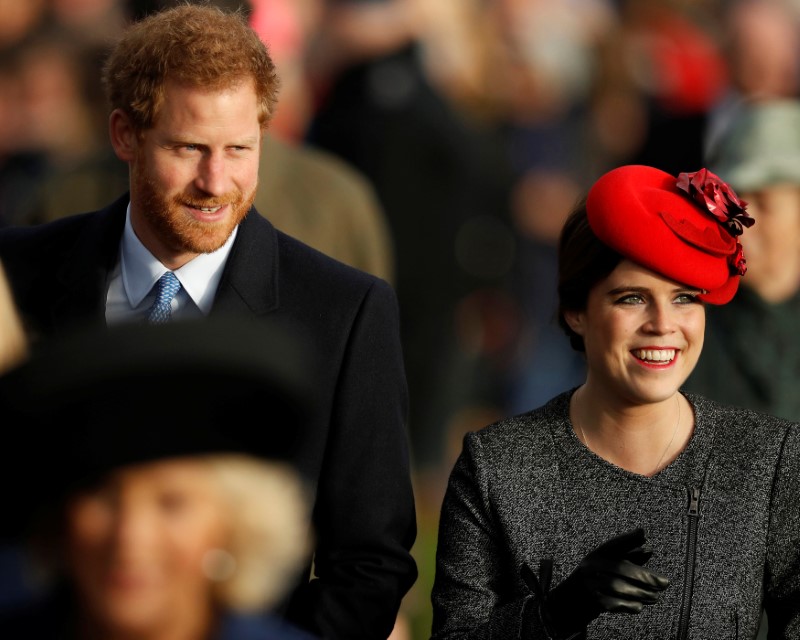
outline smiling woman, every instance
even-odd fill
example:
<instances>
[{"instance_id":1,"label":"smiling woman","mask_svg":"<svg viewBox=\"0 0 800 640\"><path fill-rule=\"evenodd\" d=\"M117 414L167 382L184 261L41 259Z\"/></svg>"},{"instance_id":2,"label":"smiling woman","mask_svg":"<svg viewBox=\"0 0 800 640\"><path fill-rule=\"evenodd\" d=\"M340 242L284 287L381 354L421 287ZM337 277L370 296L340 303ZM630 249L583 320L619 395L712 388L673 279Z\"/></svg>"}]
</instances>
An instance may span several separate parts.
<instances>
[{"instance_id":1,"label":"smiling woman","mask_svg":"<svg viewBox=\"0 0 800 640\"><path fill-rule=\"evenodd\" d=\"M465 436L461 453L451 473L441 513L433 601L433 639L502 637L539 639L614 638L625 640L660 637L717 639L755 637L764 608L775 638L796 638L800 632L800 512L800 425L680 391L702 354L706 304L724 305L733 298L747 266L738 237L753 223L745 204L728 185L706 170L673 176L653 167L621 166L600 177L564 224L559 243L559 321L574 348L586 356L586 382L527 413L508 418Z\"/></svg>"},{"instance_id":2,"label":"smiling woman","mask_svg":"<svg viewBox=\"0 0 800 640\"><path fill-rule=\"evenodd\" d=\"M633 472L650 476L661 470L663 462L669 462L684 448L693 431L688 405L681 421L681 409L686 401L676 391L690 374L699 357L703 342L704 310L699 298L700 291L679 284L625 259L610 274L590 291L585 310L564 311L565 322L583 341L587 364L587 379L573 402L572 419L580 425L579 437L588 448L605 459ZM641 419L645 424L633 433L618 434L621 421L614 413L616 408L609 409L607 417L597 410L601 402L610 400L618 394L625 410L629 404L640 404L648 409ZM584 428L593 435L591 446L584 433Z\"/></svg>"}]
</instances>

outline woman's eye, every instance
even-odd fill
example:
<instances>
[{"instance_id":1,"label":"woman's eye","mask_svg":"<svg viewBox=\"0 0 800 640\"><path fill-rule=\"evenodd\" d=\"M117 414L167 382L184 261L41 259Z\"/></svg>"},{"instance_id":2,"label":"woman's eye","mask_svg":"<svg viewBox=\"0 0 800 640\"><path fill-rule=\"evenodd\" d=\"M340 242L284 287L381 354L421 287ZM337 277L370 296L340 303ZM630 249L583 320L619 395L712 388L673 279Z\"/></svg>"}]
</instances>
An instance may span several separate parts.
<instances>
[{"instance_id":1,"label":"woman's eye","mask_svg":"<svg viewBox=\"0 0 800 640\"><path fill-rule=\"evenodd\" d=\"M630 305L641 304L645 301L641 294L627 294L618 298L616 302L618 304L628 304Z\"/></svg>"},{"instance_id":2,"label":"woman's eye","mask_svg":"<svg viewBox=\"0 0 800 640\"><path fill-rule=\"evenodd\" d=\"M700 302L698 293L691 292L685 292L687 293L682 293L677 296L675 301L679 304L690 304Z\"/></svg>"}]
</instances>

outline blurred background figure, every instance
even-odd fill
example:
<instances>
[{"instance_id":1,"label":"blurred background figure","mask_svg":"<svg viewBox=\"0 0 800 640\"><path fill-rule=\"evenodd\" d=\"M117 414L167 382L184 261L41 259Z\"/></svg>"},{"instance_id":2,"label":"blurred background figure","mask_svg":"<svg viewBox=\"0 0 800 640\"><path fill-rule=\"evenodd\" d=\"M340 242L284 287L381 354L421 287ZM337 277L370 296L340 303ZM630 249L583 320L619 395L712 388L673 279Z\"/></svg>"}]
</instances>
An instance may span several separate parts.
<instances>
[{"instance_id":1,"label":"blurred background figure","mask_svg":"<svg viewBox=\"0 0 800 640\"><path fill-rule=\"evenodd\" d=\"M17 367L27 358L30 346L21 318L16 307L4 269L0 263L0 376ZM20 558L17 547L0 539L0 608L24 600L28 595L28 590L19 578L22 572ZM13 515L9 510L5 517L10 519Z\"/></svg>"},{"instance_id":2,"label":"blurred background figure","mask_svg":"<svg viewBox=\"0 0 800 640\"><path fill-rule=\"evenodd\" d=\"M108 193L108 189L124 183L126 178L108 148L104 117L100 110L101 100L89 91L95 78L89 79L97 70L94 60L95 51L83 48L78 40L54 26L25 41L7 55L3 63L11 76L20 117L12 121L14 141L0 170L0 191L3 197L0 207L0 221L3 225L36 223L52 217L51 210L79 211L84 204L93 205L96 200Z\"/></svg>"},{"instance_id":3,"label":"blurred background figure","mask_svg":"<svg viewBox=\"0 0 800 640\"><path fill-rule=\"evenodd\" d=\"M13 463L2 470L2 494L15 518L4 518L2 539L23 545L32 596L26 604L4 608L0 621L0 634L5 638L142 638L187 637L220 640L312 638L271 615L296 583L312 549L311 498L304 478L291 463L297 438L312 410L307 364L295 335L278 327L266 338L263 325L225 319L157 325L120 325L102 333L87 330L39 343L26 361L0 378L0 401L6 425L20 433ZM244 416L256 401L266 409L263 428L253 430Z\"/></svg>"},{"instance_id":4,"label":"blurred background figure","mask_svg":"<svg viewBox=\"0 0 800 640\"><path fill-rule=\"evenodd\" d=\"M286 141L296 143L302 142L309 122L312 117L316 107L306 67L307 52L313 38L319 29L325 6L325 0L249 0L241 3L250 13L250 24L268 45L273 59L280 72L281 82L280 103L271 124L270 132Z\"/></svg>"},{"instance_id":5,"label":"blurred background figure","mask_svg":"<svg viewBox=\"0 0 800 640\"><path fill-rule=\"evenodd\" d=\"M384 211L372 185L364 175L340 157L302 143L288 142L268 131L263 142L259 170L259 186L254 203L255 207L279 229L332 257L352 266L377 276L393 284L395 280L395 250L393 240Z\"/></svg>"},{"instance_id":6,"label":"blurred background figure","mask_svg":"<svg viewBox=\"0 0 800 640\"><path fill-rule=\"evenodd\" d=\"M88 50L92 50L101 55L103 50L113 42L119 32L128 21L130 12L128 6L131 2L122 2L118 0L46 0L50 13L50 20L85 46Z\"/></svg>"},{"instance_id":7,"label":"blurred background figure","mask_svg":"<svg viewBox=\"0 0 800 640\"><path fill-rule=\"evenodd\" d=\"M0 23L18 24L14 37L0 38L0 114L4 115L0 149L0 225L21 224L40 221L51 206L73 211L107 193L104 186L111 180L111 188L127 178L122 165L114 160L108 143L104 100L98 79L102 59L127 16L125 4L117 0L43 0L27 3L0 2ZM57 194L65 199L56 205L52 201L50 181L63 187ZM83 178L91 170L94 180ZM27 12L23 21L18 15Z\"/></svg>"},{"instance_id":8,"label":"blurred background figure","mask_svg":"<svg viewBox=\"0 0 800 640\"><path fill-rule=\"evenodd\" d=\"M514 180L495 99L486 84L498 69L491 66L493 37L484 3L445 0L437 3L401 0L327 1L323 20L308 52L307 70L317 106L305 137L308 143L340 156L364 173L373 185L387 217L395 248L397 289L410 398L409 426L417 465L422 468L437 464L443 449L443 431L479 406L497 407L499 392L493 367L504 360L516 317L513 303L504 289L515 255L515 241L509 221L509 194Z\"/></svg>"},{"instance_id":9,"label":"blurred background figure","mask_svg":"<svg viewBox=\"0 0 800 640\"><path fill-rule=\"evenodd\" d=\"M728 82L723 93L711 108L703 138L704 147L714 147L716 139L736 115L739 108L753 101L800 97L800 5L793 0L733 0L729 2L721 2L720 23L720 39L728 70Z\"/></svg>"},{"instance_id":10,"label":"blurred background figure","mask_svg":"<svg viewBox=\"0 0 800 640\"><path fill-rule=\"evenodd\" d=\"M643 141L628 159L634 163L653 165L675 175L689 167L702 167L702 138L709 112L722 96L728 85L728 64L724 52L720 15L712 10L723 6L708 2L693 3L658 0L623 0L622 5L623 35L622 44L625 54L625 67L628 77L644 100L646 118Z\"/></svg>"},{"instance_id":11,"label":"blurred background figure","mask_svg":"<svg viewBox=\"0 0 800 640\"><path fill-rule=\"evenodd\" d=\"M618 28L619 20L611 3L604 0L583 0L579 3L508 0L494 1L492 15L497 26L499 50L498 75L505 76L501 90L508 96L505 111L510 158L517 178L511 192L511 216L518 243L511 284L514 299L520 302L521 323L507 375L507 393L502 406L506 413L517 413L537 406L559 392L583 381L584 360L573 352L556 322L556 241L564 221L595 167L598 147L588 143L589 118L597 61L603 42ZM612 112L623 113L619 102ZM627 129L636 121L628 117Z\"/></svg>"},{"instance_id":12,"label":"blurred background figure","mask_svg":"<svg viewBox=\"0 0 800 640\"><path fill-rule=\"evenodd\" d=\"M714 146L708 149L708 168L730 183L740 197L748 202L748 210L756 222L742 241L747 261L747 277L742 279L742 288L727 308L708 308L705 348L697 368L687 382L687 389L704 393L718 400L763 411L794 420L800 420L800 400L797 390L800 380L800 340L796 324L800 316L800 99L774 99L752 101L739 107L736 114L718 135Z\"/></svg>"},{"instance_id":13,"label":"blurred background figure","mask_svg":"<svg viewBox=\"0 0 800 640\"><path fill-rule=\"evenodd\" d=\"M20 2L13 0L0 0L0 50L4 51L24 40L30 34L36 31L43 21L46 14L48 0L31 0L27 2Z\"/></svg>"},{"instance_id":14,"label":"blurred background figure","mask_svg":"<svg viewBox=\"0 0 800 640\"><path fill-rule=\"evenodd\" d=\"M22 322L15 305L3 266L0 262L0 375L20 364L27 357L29 348L28 341Z\"/></svg>"}]
</instances>

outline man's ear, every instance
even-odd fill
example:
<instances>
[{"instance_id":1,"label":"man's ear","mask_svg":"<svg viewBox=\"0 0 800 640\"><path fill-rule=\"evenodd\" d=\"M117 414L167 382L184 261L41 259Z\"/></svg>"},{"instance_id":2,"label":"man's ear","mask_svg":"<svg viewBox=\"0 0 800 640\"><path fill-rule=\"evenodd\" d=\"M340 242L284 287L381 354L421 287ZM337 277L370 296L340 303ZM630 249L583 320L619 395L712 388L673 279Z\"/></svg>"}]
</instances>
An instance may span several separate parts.
<instances>
[{"instance_id":1,"label":"man's ear","mask_svg":"<svg viewBox=\"0 0 800 640\"><path fill-rule=\"evenodd\" d=\"M131 162L135 157L136 151L138 147L138 138L129 116L122 109L114 109L109 117L109 133L110 141L117 157L124 162Z\"/></svg>"},{"instance_id":2,"label":"man's ear","mask_svg":"<svg viewBox=\"0 0 800 640\"><path fill-rule=\"evenodd\" d=\"M564 319L567 324L574 333L580 336L584 337L584 324L585 314L583 311L565 310L563 314Z\"/></svg>"}]
</instances>

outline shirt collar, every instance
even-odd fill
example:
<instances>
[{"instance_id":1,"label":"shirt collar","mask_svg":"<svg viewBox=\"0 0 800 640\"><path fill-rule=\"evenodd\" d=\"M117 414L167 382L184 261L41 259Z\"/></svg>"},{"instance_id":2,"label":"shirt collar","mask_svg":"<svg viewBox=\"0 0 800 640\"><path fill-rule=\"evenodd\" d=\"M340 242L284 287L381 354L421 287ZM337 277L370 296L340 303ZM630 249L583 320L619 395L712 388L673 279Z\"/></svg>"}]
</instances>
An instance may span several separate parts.
<instances>
[{"instance_id":1,"label":"shirt collar","mask_svg":"<svg viewBox=\"0 0 800 640\"><path fill-rule=\"evenodd\" d=\"M168 270L142 243L133 231L130 219L130 202L126 212L126 218L122 241L121 256L122 279L125 293L132 308L136 308L150 291L159 278ZM183 289L197 306L206 314L209 312L225 263L230 252L238 230L238 225L222 247L211 253L199 255L174 272L181 283Z\"/></svg>"}]
</instances>

